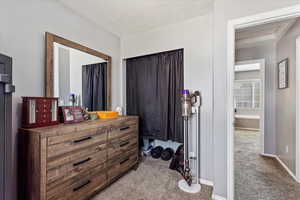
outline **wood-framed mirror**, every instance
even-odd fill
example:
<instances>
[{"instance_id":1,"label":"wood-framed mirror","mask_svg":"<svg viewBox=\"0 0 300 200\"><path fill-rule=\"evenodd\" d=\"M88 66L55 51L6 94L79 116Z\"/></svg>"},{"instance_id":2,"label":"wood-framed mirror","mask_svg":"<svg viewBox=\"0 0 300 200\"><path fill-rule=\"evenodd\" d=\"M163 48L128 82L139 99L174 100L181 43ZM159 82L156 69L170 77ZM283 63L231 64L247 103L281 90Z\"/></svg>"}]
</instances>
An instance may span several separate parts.
<instances>
[{"instance_id":1,"label":"wood-framed mirror","mask_svg":"<svg viewBox=\"0 0 300 200\"><path fill-rule=\"evenodd\" d=\"M75 105L85 106L90 111L111 110L111 72L112 60L110 56L85 46L53 34L46 31L46 66L45 91L46 97L59 97L59 105L64 106L70 105L70 99L72 99L74 105L74 98L70 98L70 96L75 96Z\"/></svg>"}]
</instances>

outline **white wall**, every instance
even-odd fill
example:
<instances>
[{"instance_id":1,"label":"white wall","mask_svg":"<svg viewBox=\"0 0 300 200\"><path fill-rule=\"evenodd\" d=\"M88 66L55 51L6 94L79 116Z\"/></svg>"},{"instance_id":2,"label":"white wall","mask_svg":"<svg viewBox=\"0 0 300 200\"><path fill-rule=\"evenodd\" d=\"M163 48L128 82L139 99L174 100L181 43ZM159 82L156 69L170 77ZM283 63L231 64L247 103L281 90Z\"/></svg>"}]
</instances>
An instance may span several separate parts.
<instances>
[{"instance_id":1,"label":"white wall","mask_svg":"<svg viewBox=\"0 0 300 200\"><path fill-rule=\"evenodd\" d=\"M275 42L263 43L254 47L238 49L236 51L236 62L243 61L252 60L265 59L265 119L265 131L264 148L266 154L271 154L276 155L276 144L275 121L275 103L276 81L276 46Z\"/></svg>"},{"instance_id":2,"label":"white wall","mask_svg":"<svg viewBox=\"0 0 300 200\"><path fill-rule=\"evenodd\" d=\"M165 51L184 48L184 87L189 89L200 90L203 96L203 100L201 125L201 137L202 141L201 146L202 152L201 156L202 160L202 178L213 180L213 161L212 157L213 147L212 126L213 100L212 94L213 86L212 76L213 72L212 67L212 15L210 14L193 19L180 23L167 26L149 31L126 36L127 37L122 38L122 58L127 58L150 54ZM123 102L125 105L125 95L123 90ZM122 83L125 83L126 79L123 79Z\"/></svg>"},{"instance_id":3,"label":"white wall","mask_svg":"<svg viewBox=\"0 0 300 200\"><path fill-rule=\"evenodd\" d=\"M119 38L109 33L98 28L93 24L87 21L63 7L53 0L30 0L26 1L12 0L1 1L0 12L1 25L0 34L0 52L13 57L13 80L16 87L16 92L13 96L13 151L16 156L17 145L17 130L20 126L21 112L20 108L21 104L21 96L44 96L45 56L45 30L69 39L90 47L112 56L112 75L112 85L113 89L112 96L114 106L120 103L120 48L120 42ZM14 159L14 169L16 169L16 157ZM12 195L18 194L13 191ZM15 173L13 178L17 177Z\"/></svg>"},{"instance_id":4,"label":"white wall","mask_svg":"<svg viewBox=\"0 0 300 200\"><path fill-rule=\"evenodd\" d=\"M227 197L227 183L228 179L227 168L227 123L226 125L227 115L226 109L227 107L226 74L227 52L227 26L229 20L256 14L293 5L300 3L300 0L276 0L278 1L270 0L253 0L249 1L233 0L214 0L214 52L213 50L214 57L214 73L213 77L214 83L214 121L213 119L214 127L214 191L216 195Z\"/></svg>"},{"instance_id":5,"label":"white wall","mask_svg":"<svg viewBox=\"0 0 300 200\"><path fill-rule=\"evenodd\" d=\"M288 72L289 88L280 90L278 88L276 91L276 112L281 114L276 115L276 125L277 147L277 154L279 157L288 167L295 175L296 171L296 148L295 144L296 138L296 40L300 35L300 20L297 20L297 22L277 44L277 63L287 58L289 59L289 67ZM286 152L286 148L288 148L288 152Z\"/></svg>"},{"instance_id":6,"label":"white wall","mask_svg":"<svg viewBox=\"0 0 300 200\"><path fill-rule=\"evenodd\" d=\"M58 85L54 85L54 96L56 97L60 97L60 101L62 100L65 102L69 102L70 88L70 50L65 48L58 48L53 50L59 53L53 56L58 56L58 58L54 58L54 60L58 60L58 62L54 62L54 83Z\"/></svg>"}]
</instances>

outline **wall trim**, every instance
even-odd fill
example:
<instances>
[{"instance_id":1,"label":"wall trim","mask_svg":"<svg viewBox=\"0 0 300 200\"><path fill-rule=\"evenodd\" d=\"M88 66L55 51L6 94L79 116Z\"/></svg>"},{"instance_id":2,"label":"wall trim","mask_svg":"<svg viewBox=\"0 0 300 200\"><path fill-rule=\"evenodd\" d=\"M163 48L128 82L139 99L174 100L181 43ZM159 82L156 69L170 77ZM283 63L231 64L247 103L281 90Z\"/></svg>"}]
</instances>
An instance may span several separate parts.
<instances>
[{"instance_id":1,"label":"wall trim","mask_svg":"<svg viewBox=\"0 0 300 200\"><path fill-rule=\"evenodd\" d=\"M300 38L299 36L296 40L296 142L295 140L296 146L296 154L295 152L296 158L296 177L298 182L300 182L300 102L299 104L300 100Z\"/></svg>"},{"instance_id":2,"label":"wall trim","mask_svg":"<svg viewBox=\"0 0 300 200\"><path fill-rule=\"evenodd\" d=\"M226 198L215 194L213 194L212 197L213 200L228 200Z\"/></svg>"},{"instance_id":3,"label":"wall trim","mask_svg":"<svg viewBox=\"0 0 300 200\"><path fill-rule=\"evenodd\" d=\"M279 157L279 156L271 154L260 154L263 156L273 158L277 160L280 164L288 173L296 182L300 183L297 179L297 177L295 175L286 165Z\"/></svg>"},{"instance_id":4,"label":"wall trim","mask_svg":"<svg viewBox=\"0 0 300 200\"><path fill-rule=\"evenodd\" d=\"M296 182L299 182L294 174L286 165L278 156L275 157L276 159L281 165L288 173Z\"/></svg>"},{"instance_id":5,"label":"wall trim","mask_svg":"<svg viewBox=\"0 0 300 200\"><path fill-rule=\"evenodd\" d=\"M227 68L226 83L227 105L226 110L227 114L226 118L227 124L227 161L227 200L234 200L234 116L233 93L234 77L235 55L235 30L238 29L254 26L277 21L285 19L290 19L295 18L300 16L300 4L298 4L293 6L275 10L259 14L232 20L229 20L227 26Z\"/></svg>"},{"instance_id":6,"label":"wall trim","mask_svg":"<svg viewBox=\"0 0 300 200\"><path fill-rule=\"evenodd\" d=\"M273 154L271 154L261 153L261 156L275 158L277 158L277 156Z\"/></svg>"}]
</instances>

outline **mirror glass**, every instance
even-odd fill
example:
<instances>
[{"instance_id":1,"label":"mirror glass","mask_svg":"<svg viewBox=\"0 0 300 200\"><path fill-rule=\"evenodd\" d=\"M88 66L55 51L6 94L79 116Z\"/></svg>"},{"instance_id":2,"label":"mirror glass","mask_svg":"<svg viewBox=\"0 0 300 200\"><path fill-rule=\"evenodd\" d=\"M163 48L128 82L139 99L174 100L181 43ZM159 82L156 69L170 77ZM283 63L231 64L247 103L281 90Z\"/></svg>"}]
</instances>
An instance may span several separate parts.
<instances>
[{"instance_id":1,"label":"mirror glass","mask_svg":"<svg viewBox=\"0 0 300 200\"><path fill-rule=\"evenodd\" d=\"M106 60L76 49L71 48L58 43L54 42L54 53L53 64L54 82L53 87L55 97L59 97L59 106L68 106L73 105L86 107L90 111L96 111L107 110L107 70L108 64Z\"/></svg>"}]
</instances>

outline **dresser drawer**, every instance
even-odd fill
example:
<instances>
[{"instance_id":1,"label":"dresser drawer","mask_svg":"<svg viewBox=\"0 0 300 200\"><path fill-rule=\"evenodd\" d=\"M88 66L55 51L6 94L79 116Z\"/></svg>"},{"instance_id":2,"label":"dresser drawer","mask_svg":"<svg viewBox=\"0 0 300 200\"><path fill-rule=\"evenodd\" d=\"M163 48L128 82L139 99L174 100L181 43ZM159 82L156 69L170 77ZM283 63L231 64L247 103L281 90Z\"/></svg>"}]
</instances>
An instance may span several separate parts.
<instances>
[{"instance_id":1,"label":"dresser drawer","mask_svg":"<svg viewBox=\"0 0 300 200\"><path fill-rule=\"evenodd\" d=\"M122 137L126 135L137 135L138 131L138 127L136 123L132 122L133 123L121 123L121 125L115 126L112 129L108 134L108 140L114 140L114 139Z\"/></svg>"},{"instance_id":2,"label":"dresser drawer","mask_svg":"<svg viewBox=\"0 0 300 200\"><path fill-rule=\"evenodd\" d=\"M73 132L70 134L66 134L57 136L53 136L48 138L48 145L52 145L62 143L68 141L72 141L82 137L97 134L102 134L107 132L109 128L110 127L105 126L97 128L98 127L92 127L94 128L80 130L72 128L73 127L69 125L70 127L69 132Z\"/></svg>"},{"instance_id":3,"label":"dresser drawer","mask_svg":"<svg viewBox=\"0 0 300 200\"><path fill-rule=\"evenodd\" d=\"M47 200L77 200L86 199L87 195L92 193L97 190L102 188L103 187L107 184L107 175L104 169L99 167L90 171L77 176L67 181L60 185L56 186L48 187L49 188L47 192Z\"/></svg>"},{"instance_id":4,"label":"dresser drawer","mask_svg":"<svg viewBox=\"0 0 300 200\"><path fill-rule=\"evenodd\" d=\"M74 177L83 172L94 168L97 166L102 165L106 160L106 151L101 151L93 154L87 155L86 155L76 158L70 162L60 166L48 170L47 173L47 183L58 182L62 182L70 178Z\"/></svg>"},{"instance_id":5,"label":"dresser drawer","mask_svg":"<svg viewBox=\"0 0 300 200\"><path fill-rule=\"evenodd\" d=\"M101 152L106 152L107 146L107 144L105 143L97 143L92 146L75 152L71 152L63 156L53 159L49 159L47 163L47 170L48 170L59 167L68 163L74 163L76 160L81 159L90 155L92 155Z\"/></svg>"},{"instance_id":6,"label":"dresser drawer","mask_svg":"<svg viewBox=\"0 0 300 200\"><path fill-rule=\"evenodd\" d=\"M108 159L114 159L123 154L127 152L132 149L137 149L138 137L134 135L126 135L121 138L113 139L115 140L110 140L107 145Z\"/></svg>"},{"instance_id":7,"label":"dresser drawer","mask_svg":"<svg viewBox=\"0 0 300 200\"><path fill-rule=\"evenodd\" d=\"M129 153L121 158L117 160L109 162L108 166L108 182L114 181L116 179L121 175L127 171L134 166L137 162L138 157L137 156L137 150L133 150L129 155Z\"/></svg>"},{"instance_id":8,"label":"dresser drawer","mask_svg":"<svg viewBox=\"0 0 300 200\"><path fill-rule=\"evenodd\" d=\"M79 133L76 133L68 135L51 137L48 138L48 142L47 157L50 158L54 157L73 151L87 147L97 143L106 143L107 137L107 132L101 129L91 129L89 130L83 131Z\"/></svg>"}]
</instances>

